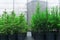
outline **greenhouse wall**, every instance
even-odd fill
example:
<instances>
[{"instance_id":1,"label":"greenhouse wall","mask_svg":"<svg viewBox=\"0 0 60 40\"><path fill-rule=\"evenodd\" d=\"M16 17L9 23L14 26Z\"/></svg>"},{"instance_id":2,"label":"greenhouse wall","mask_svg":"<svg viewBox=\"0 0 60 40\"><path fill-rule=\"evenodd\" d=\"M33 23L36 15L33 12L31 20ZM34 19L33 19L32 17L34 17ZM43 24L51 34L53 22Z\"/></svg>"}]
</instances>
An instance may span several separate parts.
<instances>
[{"instance_id":1,"label":"greenhouse wall","mask_svg":"<svg viewBox=\"0 0 60 40\"><path fill-rule=\"evenodd\" d=\"M33 1L27 3L27 7L28 19L27 17L28 21L28 24L30 24L31 17L34 12L35 12L38 0L37 2L37 0L33 0ZM42 11L45 10L48 5L48 2L43 1L39 1L40 5L40 8Z\"/></svg>"}]
</instances>

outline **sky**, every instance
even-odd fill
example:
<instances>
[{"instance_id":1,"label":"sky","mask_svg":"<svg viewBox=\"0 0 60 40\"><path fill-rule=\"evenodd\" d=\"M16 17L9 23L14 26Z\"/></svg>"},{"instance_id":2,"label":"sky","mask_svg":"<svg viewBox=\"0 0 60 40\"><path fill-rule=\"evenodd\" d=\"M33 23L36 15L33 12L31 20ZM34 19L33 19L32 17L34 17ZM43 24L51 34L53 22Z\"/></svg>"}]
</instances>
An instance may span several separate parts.
<instances>
[{"instance_id":1,"label":"sky","mask_svg":"<svg viewBox=\"0 0 60 40\"><path fill-rule=\"evenodd\" d=\"M27 4L27 0L19 0L17 1L17 0L14 0L14 3L16 3L14 4L14 9L15 9L15 11L19 12L18 11L22 11L22 12L28 10L26 8L28 7L26 5ZM0 1L0 11L2 13L2 11L4 11L5 8L7 11L12 11L13 10L13 0L2 0ZM55 6L58 5L59 2L58 2L58 0L40 0L40 1L47 1L48 2L48 6L49 8L53 6ZM31 0L28 0L29 3ZM17 10L19 10L17 11Z\"/></svg>"}]
</instances>

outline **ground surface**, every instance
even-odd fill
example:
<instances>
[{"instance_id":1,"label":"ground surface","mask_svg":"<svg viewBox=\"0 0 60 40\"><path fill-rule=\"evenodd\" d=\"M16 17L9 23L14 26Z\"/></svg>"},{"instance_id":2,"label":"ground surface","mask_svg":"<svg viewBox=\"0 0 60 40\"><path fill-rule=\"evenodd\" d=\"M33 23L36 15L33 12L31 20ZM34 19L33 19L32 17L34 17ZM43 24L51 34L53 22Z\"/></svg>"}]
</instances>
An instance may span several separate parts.
<instances>
[{"instance_id":1,"label":"ground surface","mask_svg":"<svg viewBox=\"0 0 60 40\"><path fill-rule=\"evenodd\" d=\"M26 36L25 40L34 40L32 37L31 32L27 32L27 38Z\"/></svg>"}]
</instances>

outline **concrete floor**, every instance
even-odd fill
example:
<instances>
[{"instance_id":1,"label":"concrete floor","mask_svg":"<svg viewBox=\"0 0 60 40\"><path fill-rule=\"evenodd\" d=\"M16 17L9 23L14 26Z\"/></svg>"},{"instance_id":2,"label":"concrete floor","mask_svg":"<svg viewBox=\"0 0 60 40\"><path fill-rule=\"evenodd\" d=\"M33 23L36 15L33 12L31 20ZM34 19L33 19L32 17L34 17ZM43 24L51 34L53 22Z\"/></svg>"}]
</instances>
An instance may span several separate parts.
<instances>
[{"instance_id":1,"label":"concrete floor","mask_svg":"<svg viewBox=\"0 0 60 40\"><path fill-rule=\"evenodd\" d=\"M32 37L31 32L27 32L27 36L25 40L34 40Z\"/></svg>"}]
</instances>

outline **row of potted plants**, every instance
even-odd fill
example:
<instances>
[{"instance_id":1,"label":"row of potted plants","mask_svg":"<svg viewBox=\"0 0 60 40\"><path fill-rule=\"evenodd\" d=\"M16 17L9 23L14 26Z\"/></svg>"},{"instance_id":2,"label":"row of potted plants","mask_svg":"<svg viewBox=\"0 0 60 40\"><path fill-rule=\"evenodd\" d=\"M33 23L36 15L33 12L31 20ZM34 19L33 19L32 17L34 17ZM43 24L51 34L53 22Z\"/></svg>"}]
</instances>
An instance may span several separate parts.
<instances>
[{"instance_id":1,"label":"row of potted plants","mask_svg":"<svg viewBox=\"0 0 60 40\"><path fill-rule=\"evenodd\" d=\"M56 6L56 8L52 8L51 12L50 13L47 7L46 10L42 11L40 9L39 2L36 9L36 10L32 16L31 21L31 25L32 37L36 40L59 40L60 38L60 11L59 13L60 8L59 10ZM0 39L3 40L24 40L26 36L27 30L28 32L28 27L24 14L22 13L18 16L17 17L14 11L11 12L11 14L8 14L5 10L2 15L1 17L0 15ZM29 27L29 29L30 29L30 28Z\"/></svg>"},{"instance_id":2,"label":"row of potted plants","mask_svg":"<svg viewBox=\"0 0 60 40\"><path fill-rule=\"evenodd\" d=\"M27 22L26 22L24 14L22 13L18 16L17 17L14 11L11 12L11 14L8 14L5 10L2 15L1 17L0 15L0 39L3 40L24 40L26 36L27 30L28 29Z\"/></svg>"},{"instance_id":3,"label":"row of potted plants","mask_svg":"<svg viewBox=\"0 0 60 40\"><path fill-rule=\"evenodd\" d=\"M41 11L39 3L38 4L36 10L32 16L31 25L31 30L32 28L31 32L32 30L32 35L35 40L60 40L60 11L59 13L60 9L57 7L54 8L54 6L50 12L47 7L46 10L42 11Z\"/></svg>"}]
</instances>

